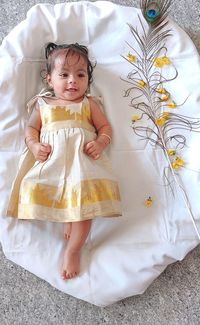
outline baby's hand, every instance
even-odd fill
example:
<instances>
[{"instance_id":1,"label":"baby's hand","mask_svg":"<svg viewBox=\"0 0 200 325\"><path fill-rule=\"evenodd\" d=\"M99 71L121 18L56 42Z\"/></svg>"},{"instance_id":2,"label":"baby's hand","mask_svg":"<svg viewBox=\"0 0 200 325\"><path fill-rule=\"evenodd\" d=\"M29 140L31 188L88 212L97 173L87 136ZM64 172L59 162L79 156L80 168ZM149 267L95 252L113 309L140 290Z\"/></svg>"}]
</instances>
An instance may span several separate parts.
<instances>
[{"instance_id":1,"label":"baby's hand","mask_svg":"<svg viewBox=\"0 0 200 325\"><path fill-rule=\"evenodd\" d=\"M51 146L49 144L45 143L36 142L31 145L31 148L30 148L34 156L37 161L42 162L46 161L51 151Z\"/></svg>"},{"instance_id":2,"label":"baby's hand","mask_svg":"<svg viewBox=\"0 0 200 325\"><path fill-rule=\"evenodd\" d=\"M85 145L84 150L85 153L90 157L95 160L99 159L102 152L105 146L104 144L95 140L90 142L89 142Z\"/></svg>"}]
</instances>

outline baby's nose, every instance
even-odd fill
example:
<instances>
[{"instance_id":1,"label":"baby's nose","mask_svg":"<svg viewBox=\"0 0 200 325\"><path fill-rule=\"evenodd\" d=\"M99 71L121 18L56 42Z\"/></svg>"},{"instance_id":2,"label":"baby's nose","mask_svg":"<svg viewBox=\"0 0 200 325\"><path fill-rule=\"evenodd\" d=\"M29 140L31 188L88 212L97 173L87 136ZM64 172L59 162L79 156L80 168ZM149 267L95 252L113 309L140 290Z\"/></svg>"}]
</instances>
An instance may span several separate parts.
<instances>
[{"instance_id":1,"label":"baby's nose","mask_svg":"<svg viewBox=\"0 0 200 325\"><path fill-rule=\"evenodd\" d=\"M76 79L75 76L71 75L70 77L69 75L69 83L76 83Z\"/></svg>"}]
</instances>

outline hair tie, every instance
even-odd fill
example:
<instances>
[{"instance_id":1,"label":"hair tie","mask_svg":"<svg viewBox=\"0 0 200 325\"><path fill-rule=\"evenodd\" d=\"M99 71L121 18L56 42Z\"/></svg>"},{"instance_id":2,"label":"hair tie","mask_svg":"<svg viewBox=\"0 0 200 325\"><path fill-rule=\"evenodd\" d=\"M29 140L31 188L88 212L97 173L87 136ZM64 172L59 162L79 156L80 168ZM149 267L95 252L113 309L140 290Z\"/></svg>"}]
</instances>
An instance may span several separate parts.
<instances>
[{"instance_id":1,"label":"hair tie","mask_svg":"<svg viewBox=\"0 0 200 325\"><path fill-rule=\"evenodd\" d=\"M54 49L58 47L55 43L48 43L45 49L45 56L47 60L49 56Z\"/></svg>"}]
</instances>

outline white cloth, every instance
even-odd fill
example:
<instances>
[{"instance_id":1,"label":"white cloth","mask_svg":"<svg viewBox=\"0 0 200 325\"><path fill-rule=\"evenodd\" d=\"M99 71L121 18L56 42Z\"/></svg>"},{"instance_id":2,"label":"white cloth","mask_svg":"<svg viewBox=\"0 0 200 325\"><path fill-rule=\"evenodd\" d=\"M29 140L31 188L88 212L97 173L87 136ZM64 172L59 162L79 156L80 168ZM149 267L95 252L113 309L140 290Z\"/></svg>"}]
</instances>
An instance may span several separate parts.
<instances>
[{"instance_id":1,"label":"white cloth","mask_svg":"<svg viewBox=\"0 0 200 325\"><path fill-rule=\"evenodd\" d=\"M0 174L1 199L0 204L0 238L4 252L7 258L47 281L53 286L66 293L99 306L105 306L129 296L142 293L155 278L172 262L183 259L186 254L197 245L199 241L181 192L178 186L174 198L169 194L169 190L163 186L162 171L166 164L165 158L159 149L154 150L149 144L138 139L131 128L131 117L135 112L129 107L130 99L122 97L128 85L121 80L130 72L130 65L121 56L129 52L126 41L134 45L134 41L127 23L138 26L138 9L120 6L105 1L93 2L83 2L52 5L37 5L28 12L27 19L13 29L3 42L0 51L0 96L1 100L0 121L0 149L1 153ZM15 176L19 158L24 146L23 135L26 112L26 102L42 89L40 75L44 62L44 45L50 41L58 43L69 43L78 42L88 46L91 56L98 62L94 72L93 95L103 95L106 114L114 129L114 136L110 153L115 172L118 176L122 198L123 217L115 219L98 219L93 222L91 231L81 257L81 275L71 281L63 281L60 276L59 264L61 264L64 245L62 237L62 225L49 222L35 221L21 221L5 217L7 202L12 182ZM200 100L200 68L199 57L195 48L188 36L175 23L169 22L173 35L167 42L168 55L176 67L179 74L177 79L168 84L168 88L178 104L190 95L181 110L182 114L200 118L199 104ZM184 154L184 158L188 167L181 170L181 179L188 196L198 230L200 226L200 179L199 134L190 132L188 136L188 147ZM148 195L152 197L153 203L148 209L143 202Z\"/></svg>"}]
</instances>

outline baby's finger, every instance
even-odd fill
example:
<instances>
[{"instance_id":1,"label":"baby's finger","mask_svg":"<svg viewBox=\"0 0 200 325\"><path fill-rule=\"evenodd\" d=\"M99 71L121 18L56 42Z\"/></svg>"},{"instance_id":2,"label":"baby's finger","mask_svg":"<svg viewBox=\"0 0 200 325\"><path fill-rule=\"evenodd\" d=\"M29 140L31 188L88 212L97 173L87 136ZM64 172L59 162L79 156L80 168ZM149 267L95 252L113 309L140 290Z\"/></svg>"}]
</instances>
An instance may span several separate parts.
<instances>
[{"instance_id":1,"label":"baby's finger","mask_svg":"<svg viewBox=\"0 0 200 325\"><path fill-rule=\"evenodd\" d=\"M93 159L96 160L100 158L100 154L95 154L94 156L93 154Z\"/></svg>"},{"instance_id":2,"label":"baby's finger","mask_svg":"<svg viewBox=\"0 0 200 325\"><path fill-rule=\"evenodd\" d=\"M100 158L100 155L98 154L92 154L94 155L90 155L88 156L94 160L96 160Z\"/></svg>"},{"instance_id":3,"label":"baby's finger","mask_svg":"<svg viewBox=\"0 0 200 325\"><path fill-rule=\"evenodd\" d=\"M47 157L42 157L40 156L36 159L40 162L45 162L47 159Z\"/></svg>"},{"instance_id":4,"label":"baby's finger","mask_svg":"<svg viewBox=\"0 0 200 325\"><path fill-rule=\"evenodd\" d=\"M96 148L89 148L91 149L87 150L87 154L89 155L93 155L97 153L96 150Z\"/></svg>"},{"instance_id":5,"label":"baby's finger","mask_svg":"<svg viewBox=\"0 0 200 325\"><path fill-rule=\"evenodd\" d=\"M38 157L45 158L49 157L48 156L48 153L40 151L38 154Z\"/></svg>"},{"instance_id":6,"label":"baby's finger","mask_svg":"<svg viewBox=\"0 0 200 325\"><path fill-rule=\"evenodd\" d=\"M51 146L50 145L46 143L42 143L42 148L46 150L47 153L47 151L50 152L51 150Z\"/></svg>"},{"instance_id":7,"label":"baby's finger","mask_svg":"<svg viewBox=\"0 0 200 325\"><path fill-rule=\"evenodd\" d=\"M38 154L38 158L43 160L44 161L48 159L49 153L39 152Z\"/></svg>"},{"instance_id":8,"label":"baby's finger","mask_svg":"<svg viewBox=\"0 0 200 325\"><path fill-rule=\"evenodd\" d=\"M93 148L94 147L90 147L88 148L84 148L84 152L87 154L89 154L89 153Z\"/></svg>"},{"instance_id":9,"label":"baby's finger","mask_svg":"<svg viewBox=\"0 0 200 325\"><path fill-rule=\"evenodd\" d=\"M49 144L43 143L41 146L41 151L49 153L51 150L51 146Z\"/></svg>"},{"instance_id":10,"label":"baby's finger","mask_svg":"<svg viewBox=\"0 0 200 325\"><path fill-rule=\"evenodd\" d=\"M89 142L85 145L85 150L87 150L91 148L95 145L95 142L93 141Z\"/></svg>"}]
</instances>

